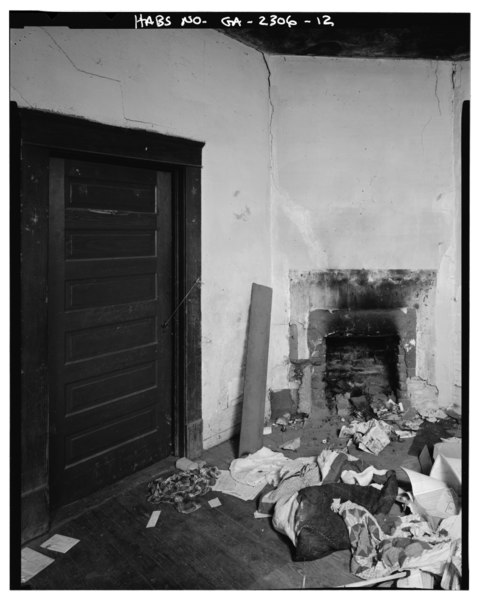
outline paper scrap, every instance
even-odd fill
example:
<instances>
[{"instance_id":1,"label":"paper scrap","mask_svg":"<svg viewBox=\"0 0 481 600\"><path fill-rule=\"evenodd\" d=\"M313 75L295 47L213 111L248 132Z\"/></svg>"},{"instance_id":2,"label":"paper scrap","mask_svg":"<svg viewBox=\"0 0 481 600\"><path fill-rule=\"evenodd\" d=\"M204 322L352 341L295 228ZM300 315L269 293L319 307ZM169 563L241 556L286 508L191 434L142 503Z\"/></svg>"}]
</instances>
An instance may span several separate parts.
<instances>
[{"instance_id":1,"label":"paper scrap","mask_svg":"<svg viewBox=\"0 0 481 600\"><path fill-rule=\"evenodd\" d=\"M402 439L406 439L414 437L416 437L416 433L415 432L398 429L395 429L394 431L399 438Z\"/></svg>"},{"instance_id":2,"label":"paper scrap","mask_svg":"<svg viewBox=\"0 0 481 600\"><path fill-rule=\"evenodd\" d=\"M434 464L429 475L434 478L443 481L448 486L454 490L458 496L461 495L462 489L461 459L448 457L441 454L439 454L435 460Z\"/></svg>"},{"instance_id":3,"label":"paper scrap","mask_svg":"<svg viewBox=\"0 0 481 600\"><path fill-rule=\"evenodd\" d=\"M270 518L272 515L264 513L257 511L255 511L254 514L254 518L258 519L265 518Z\"/></svg>"},{"instance_id":4,"label":"paper scrap","mask_svg":"<svg viewBox=\"0 0 481 600\"><path fill-rule=\"evenodd\" d=\"M447 486L444 482L403 467L411 482L414 497L417 502L426 510L428 514L435 517L444 518L457 514L458 510L458 500L454 491Z\"/></svg>"},{"instance_id":5,"label":"paper scrap","mask_svg":"<svg viewBox=\"0 0 481 600\"><path fill-rule=\"evenodd\" d=\"M294 439L288 442L287 442L281 446L281 449L293 451L298 451L296 450L300 448L301 442L300 437L298 437Z\"/></svg>"},{"instance_id":6,"label":"paper scrap","mask_svg":"<svg viewBox=\"0 0 481 600\"><path fill-rule=\"evenodd\" d=\"M80 541L80 540L66 536L56 534L40 545L41 547L50 550L63 553L67 552L74 546Z\"/></svg>"},{"instance_id":7,"label":"paper scrap","mask_svg":"<svg viewBox=\"0 0 481 600\"><path fill-rule=\"evenodd\" d=\"M263 435L268 435L272 434L272 426L267 426L263 428Z\"/></svg>"},{"instance_id":8,"label":"paper scrap","mask_svg":"<svg viewBox=\"0 0 481 600\"><path fill-rule=\"evenodd\" d=\"M21 552L21 582L24 583L28 581L52 563L53 563L55 559L46 556L28 547L24 547Z\"/></svg>"},{"instance_id":9,"label":"paper scrap","mask_svg":"<svg viewBox=\"0 0 481 600\"><path fill-rule=\"evenodd\" d=\"M146 526L146 528L151 528L156 526L159 517L162 511L158 510L154 510L156 511L153 511Z\"/></svg>"},{"instance_id":10,"label":"paper scrap","mask_svg":"<svg viewBox=\"0 0 481 600\"><path fill-rule=\"evenodd\" d=\"M440 522L438 526L437 531L445 530L448 534L451 539L455 540L461 538L462 530L462 510L458 514L444 519Z\"/></svg>"},{"instance_id":11,"label":"paper scrap","mask_svg":"<svg viewBox=\"0 0 481 600\"><path fill-rule=\"evenodd\" d=\"M208 504L213 508L221 506L222 504L218 498L217 497L208 501Z\"/></svg>"},{"instance_id":12,"label":"paper scrap","mask_svg":"<svg viewBox=\"0 0 481 600\"><path fill-rule=\"evenodd\" d=\"M228 470L220 470L220 475L212 489L213 491L217 491L231 495L232 495L246 501L255 499L265 486L265 481L262 481L255 486L241 483L237 481L233 478Z\"/></svg>"}]
</instances>

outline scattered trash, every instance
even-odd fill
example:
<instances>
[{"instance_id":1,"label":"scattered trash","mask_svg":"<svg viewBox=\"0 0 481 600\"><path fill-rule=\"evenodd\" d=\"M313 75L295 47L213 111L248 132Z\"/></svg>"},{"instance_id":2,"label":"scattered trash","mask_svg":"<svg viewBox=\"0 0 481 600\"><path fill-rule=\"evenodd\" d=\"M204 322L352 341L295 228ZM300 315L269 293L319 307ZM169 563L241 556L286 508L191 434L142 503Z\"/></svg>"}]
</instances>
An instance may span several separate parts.
<instances>
[{"instance_id":1,"label":"scattered trash","mask_svg":"<svg viewBox=\"0 0 481 600\"><path fill-rule=\"evenodd\" d=\"M41 545L41 547L52 551L63 553L67 552L81 540L58 534L55 534Z\"/></svg>"},{"instance_id":2,"label":"scattered trash","mask_svg":"<svg viewBox=\"0 0 481 600\"><path fill-rule=\"evenodd\" d=\"M55 559L51 558L28 547L24 547L21 552L21 583L25 583L35 576L55 561Z\"/></svg>"},{"instance_id":3,"label":"scattered trash","mask_svg":"<svg viewBox=\"0 0 481 600\"><path fill-rule=\"evenodd\" d=\"M220 475L212 489L214 491L220 492L237 497L238 498L245 501L252 500L256 498L265 486L265 482L262 481L255 486L240 483L234 479L228 470L220 470Z\"/></svg>"},{"instance_id":4,"label":"scattered trash","mask_svg":"<svg viewBox=\"0 0 481 600\"><path fill-rule=\"evenodd\" d=\"M263 513L258 511L255 511L254 514L254 518L258 519L265 518L269 518L273 515Z\"/></svg>"},{"instance_id":5,"label":"scattered trash","mask_svg":"<svg viewBox=\"0 0 481 600\"><path fill-rule=\"evenodd\" d=\"M146 528L152 528L156 526L158 520L161 513L161 511L160 510L157 510L153 511L146 526Z\"/></svg>"},{"instance_id":6,"label":"scattered trash","mask_svg":"<svg viewBox=\"0 0 481 600\"><path fill-rule=\"evenodd\" d=\"M446 415L445 411L439 408L418 408L417 410L421 418L432 423L437 422L439 420L446 419L447 415Z\"/></svg>"},{"instance_id":7,"label":"scattered trash","mask_svg":"<svg viewBox=\"0 0 481 600\"><path fill-rule=\"evenodd\" d=\"M399 439L407 439L412 438L416 436L416 433L412 431L403 430L399 429L393 429L394 433L398 436Z\"/></svg>"},{"instance_id":8,"label":"scattered trash","mask_svg":"<svg viewBox=\"0 0 481 600\"><path fill-rule=\"evenodd\" d=\"M339 438L344 439L352 437L360 449L373 454L377 455L389 444L391 440L390 436L393 432L393 427L384 421L380 421L375 419L372 419L366 422L354 421L348 426L343 426L339 433Z\"/></svg>"},{"instance_id":9,"label":"scattered trash","mask_svg":"<svg viewBox=\"0 0 481 600\"><path fill-rule=\"evenodd\" d=\"M447 565L453 563L453 559L460 551L460 541L447 538L441 541L426 541L421 538L412 538L408 536L398 537L388 535L384 533L372 512L362 506L351 501L342 502L336 498L332 504L331 509L343 518L348 531L351 544L351 570L356 576L370 580L401 570L420 569L434 575L443 575ZM460 578L460 571L455 574Z\"/></svg>"},{"instance_id":10,"label":"scattered trash","mask_svg":"<svg viewBox=\"0 0 481 600\"><path fill-rule=\"evenodd\" d=\"M430 476L424 475L403 467L410 480L414 498L429 515L433 517L444 518L458 513L458 500L454 491L448 487L448 485L442 481L434 478Z\"/></svg>"},{"instance_id":11,"label":"scattered trash","mask_svg":"<svg viewBox=\"0 0 481 600\"><path fill-rule=\"evenodd\" d=\"M199 467L198 463L194 462L189 459L185 457L182 457L177 460L175 465L177 469L184 471L190 471L198 469Z\"/></svg>"},{"instance_id":12,"label":"scattered trash","mask_svg":"<svg viewBox=\"0 0 481 600\"><path fill-rule=\"evenodd\" d=\"M290 413L286 413L286 414L280 417L276 420L275 424L280 427L282 432L286 431L286 430L288 426L290 417Z\"/></svg>"},{"instance_id":13,"label":"scattered trash","mask_svg":"<svg viewBox=\"0 0 481 600\"><path fill-rule=\"evenodd\" d=\"M208 501L208 505L209 504L211 508L215 508L221 506L222 504L219 499L219 498L216 497Z\"/></svg>"},{"instance_id":14,"label":"scattered trash","mask_svg":"<svg viewBox=\"0 0 481 600\"><path fill-rule=\"evenodd\" d=\"M306 413L300 412L292 415L288 411L281 416L277 418L274 424L275 426L279 426L282 432L285 432L288 427L297 429L298 426L304 427L306 421L310 416Z\"/></svg>"},{"instance_id":15,"label":"scattered trash","mask_svg":"<svg viewBox=\"0 0 481 600\"><path fill-rule=\"evenodd\" d=\"M201 507L193 499L207 493L215 483L220 473L217 467L205 467L192 471L182 471L166 478L158 478L148 483L149 494L147 500L152 503L157 504L161 502L171 503L175 505L176 509L183 514L188 514Z\"/></svg>"},{"instance_id":16,"label":"scattered trash","mask_svg":"<svg viewBox=\"0 0 481 600\"><path fill-rule=\"evenodd\" d=\"M271 435L272 433L272 426L265 426L263 429L263 435Z\"/></svg>"},{"instance_id":17,"label":"scattered trash","mask_svg":"<svg viewBox=\"0 0 481 600\"><path fill-rule=\"evenodd\" d=\"M301 442L301 441L300 437L298 437L294 439L288 442L287 442L281 446L281 449L292 451L296 451L300 448Z\"/></svg>"},{"instance_id":18,"label":"scattered trash","mask_svg":"<svg viewBox=\"0 0 481 600\"><path fill-rule=\"evenodd\" d=\"M391 427L386 422L373 419L369 423L369 428L366 433L362 435L362 437L358 438L358 447L367 452L377 455L390 443L391 439L390 440Z\"/></svg>"}]
</instances>

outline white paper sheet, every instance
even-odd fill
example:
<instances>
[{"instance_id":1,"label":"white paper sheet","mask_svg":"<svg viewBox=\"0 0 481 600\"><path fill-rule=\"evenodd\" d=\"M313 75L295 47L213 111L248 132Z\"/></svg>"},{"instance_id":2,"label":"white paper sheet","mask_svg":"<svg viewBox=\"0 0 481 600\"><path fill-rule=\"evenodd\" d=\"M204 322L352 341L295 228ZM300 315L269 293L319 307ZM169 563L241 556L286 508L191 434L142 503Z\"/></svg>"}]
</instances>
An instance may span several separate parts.
<instances>
[{"instance_id":1,"label":"white paper sheet","mask_svg":"<svg viewBox=\"0 0 481 600\"><path fill-rule=\"evenodd\" d=\"M442 454L438 454L430 473L430 476L434 478L442 481L455 491L458 496L461 495L462 487L461 462L461 458L455 458L447 457Z\"/></svg>"},{"instance_id":2,"label":"white paper sheet","mask_svg":"<svg viewBox=\"0 0 481 600\"><path fill-rule=\"evenodd\" d=\"M458 510L458 500L454 491L444 482L403 467L411 482L414 497L419 504L427 511L429 515L440 518L445 518L457 514Z\"/></svg>"},{"instance_id":3,"label":"white paper sheet","mask_svg":"<svg viewBox=\"0 0 481 600\"><path fill-rule=\"evenodd\" d=\"M40 545L41 547L53 551L62 553L66 553L74 546L80 541L74 538L58 534L56 534Z\"/></svg>"},{"instance_id":4,"label":"white paper sheet","mask_svg":"<svg viewBox=\"0 0 481 600\"><path fill-rule=\"evenodd\" d=\"M221 506L222 504L219 499L219 498L216 497L208 501L208 505L209 504L211 508L215 508Z\"/></svg>"},{"instance_id":5,"label":"white paper sheet","mask_svg":"<svg viewBox=\"0 0 481 600\"><path fill-rule=\"evenodd\" d=\"M158 510L154 510L156 511L153 511L146 526L146 528L152 528L156 526L159 517L162 511Z\"/></svg>"},{"instance_id":6,"label":"white paper sheet","mask_svg":"<svg viewBox=\"0 0 481 600\"><path fill-rule=\"evenodd\" d=\"M21 550L21 582L26 583L33 577L39 573L48 566L54 562L54 559L46 556L30 548L26 547Z\"/></svg>"}]
</instances>

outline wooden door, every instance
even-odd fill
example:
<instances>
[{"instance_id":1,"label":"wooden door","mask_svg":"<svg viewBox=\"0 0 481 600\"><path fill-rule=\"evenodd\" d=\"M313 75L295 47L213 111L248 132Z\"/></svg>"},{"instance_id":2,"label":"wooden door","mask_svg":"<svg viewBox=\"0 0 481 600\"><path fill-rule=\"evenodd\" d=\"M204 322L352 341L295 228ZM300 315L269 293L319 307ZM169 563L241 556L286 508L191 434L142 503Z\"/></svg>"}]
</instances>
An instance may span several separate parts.
<instances>
[{"instance_id":1,"label":"wooden door","mask_svg":"<svg viewBox=\"0 0 481 600\"><path fill-rule=\"evenodd\" d=\"M51 493L54 504L63 504L83 496L172 453L173 427L173 345L172 328L161 326L173 309L172 216L172 173L111 163L50 158L49 329L49 354L51 399L50 448Z\"/></svg>"}]
</instances>

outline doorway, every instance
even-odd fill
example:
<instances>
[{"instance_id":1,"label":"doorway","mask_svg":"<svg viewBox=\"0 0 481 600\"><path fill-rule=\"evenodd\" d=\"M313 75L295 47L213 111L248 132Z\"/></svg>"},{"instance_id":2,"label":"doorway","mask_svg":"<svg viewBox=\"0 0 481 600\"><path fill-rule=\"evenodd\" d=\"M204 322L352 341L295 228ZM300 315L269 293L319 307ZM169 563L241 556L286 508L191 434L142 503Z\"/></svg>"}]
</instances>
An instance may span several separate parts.
<instances>
[{"instance_id":1,"label":"doorway","mask_svg":"<svg viewBox=\"0 0 481 600\"><path fill-rule=\"evenodd\" d=\"M20 331L19 374L21 402L12 406L12 426L20 428L21 456L22 542L47 531L51 508L72 501L140 469L169 454L194 458L202 452L200 299L201 152L204 143L138 130L126 129L29 109L12 108L12 173L18 173L18 187L13 186L12 202L19 209L20 241Z\"/></svg>"}]
</instances>

